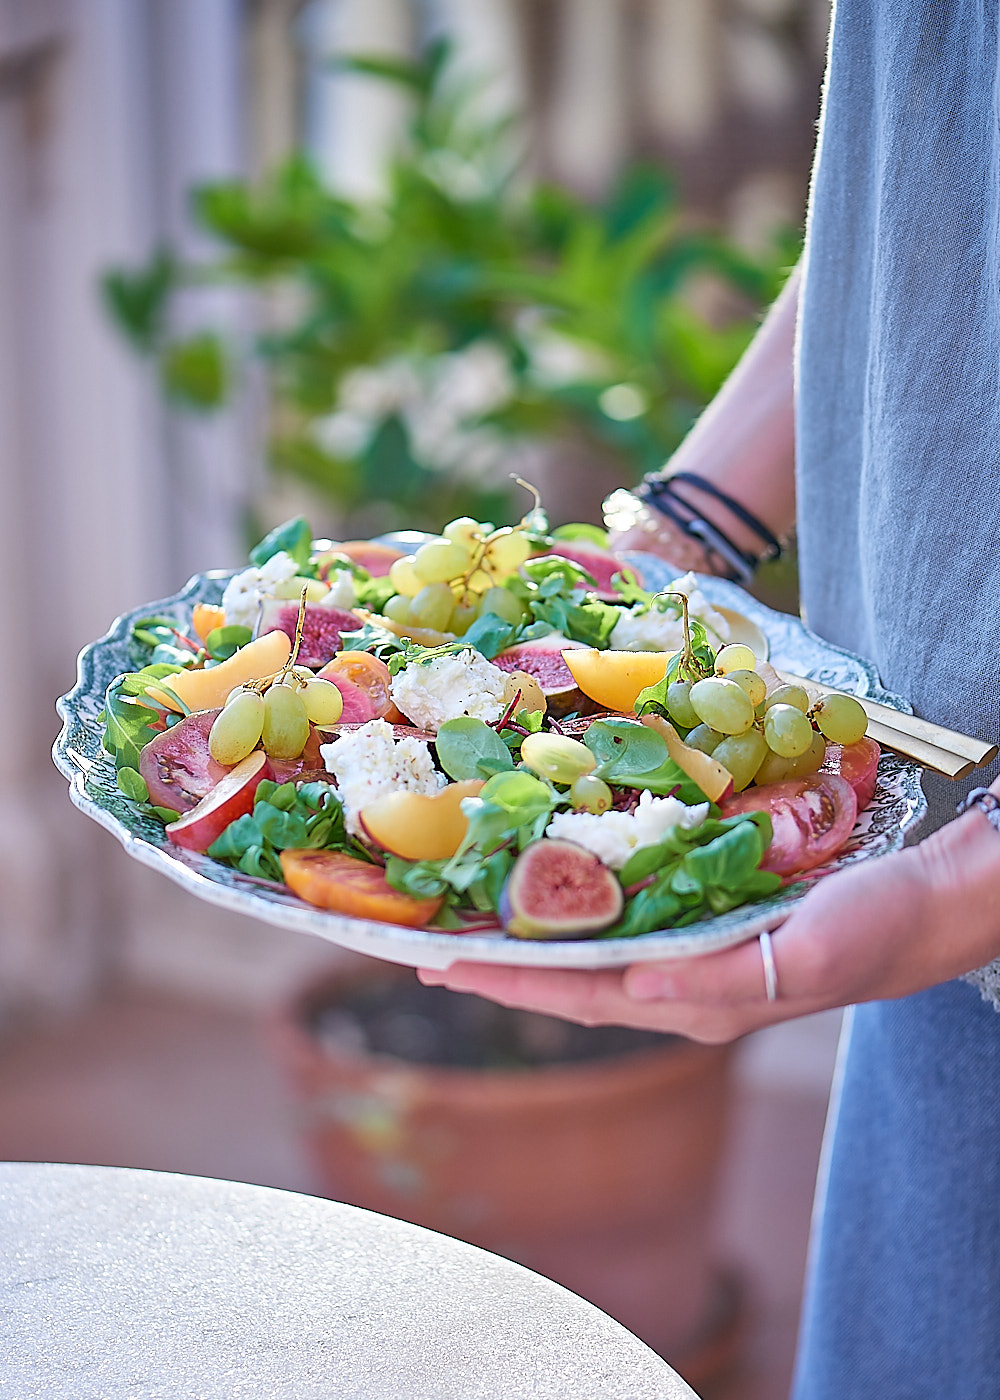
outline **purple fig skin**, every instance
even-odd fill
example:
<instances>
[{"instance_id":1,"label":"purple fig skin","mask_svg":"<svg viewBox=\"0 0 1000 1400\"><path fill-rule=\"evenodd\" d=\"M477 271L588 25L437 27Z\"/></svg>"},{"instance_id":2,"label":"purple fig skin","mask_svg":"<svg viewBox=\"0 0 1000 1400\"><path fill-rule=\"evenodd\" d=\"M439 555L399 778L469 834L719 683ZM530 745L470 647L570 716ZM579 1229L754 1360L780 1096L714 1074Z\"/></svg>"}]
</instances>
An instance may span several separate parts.
<instances>
[{"instance_id":1,"label":"purple fig skin","mask_svg":"<svg viewBox=\"0 0 1000 1400\"><path fill-rule=\"evenodd\" d=\"M569 842L542 838L527 846L517 859L505 884L499 904L499 915L508 934L523 939L552 940L589 937L615 923L622 913L624 897L621 885L614 873L588 851Z\"/></svg>"},{"instance_id":2,"label":"purple fig skin","mask_svg":"<svg viewBox=\"0 0 1000 1400\"><path fill-rule=\"evenodd\" d=\"M350 612L316 603L307 603L302 640L297 662L314 670L328 663L341 649L341 633L359 630L361 620ZM258 635L277 630L283 631L294 641L299 608L298 603L269 599L263 603Z\"/></svg>"}]
</instances>

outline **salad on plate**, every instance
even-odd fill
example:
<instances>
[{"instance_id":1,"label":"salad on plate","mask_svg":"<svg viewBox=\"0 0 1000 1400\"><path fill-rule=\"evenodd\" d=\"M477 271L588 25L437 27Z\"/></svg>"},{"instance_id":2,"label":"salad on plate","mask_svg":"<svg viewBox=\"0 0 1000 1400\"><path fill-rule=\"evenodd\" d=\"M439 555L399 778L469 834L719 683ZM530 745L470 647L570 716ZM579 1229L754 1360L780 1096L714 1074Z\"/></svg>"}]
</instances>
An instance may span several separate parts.
<instances>
[{"instance_id":1,"label":"salad on plate","mask_svg":"<svg viewBox=\"0 0 1000 1400\"><path fill-rule=\"evenodd\" d=\"M778 902L842 854L879 780L879 753L859 702L845 695L820 696L781 681L766 659L767 642L751 619L708 598L705 581L689 574L654 592L647 567L615 558L600 531L582 524L550 532L537 502L513 527L455 519L436 537L317 543L303 518L278 527L252 551L248 568L220 581L217 599L131 619L127 639L131 669L113 676L102 697L101 742L121 797L140 819L162 826L161 850L207 869L223 867L262 899L327 911L344 927L355 921L489 943L608 944L716 924L725 916Z\"/></svg>"}]
</instances>

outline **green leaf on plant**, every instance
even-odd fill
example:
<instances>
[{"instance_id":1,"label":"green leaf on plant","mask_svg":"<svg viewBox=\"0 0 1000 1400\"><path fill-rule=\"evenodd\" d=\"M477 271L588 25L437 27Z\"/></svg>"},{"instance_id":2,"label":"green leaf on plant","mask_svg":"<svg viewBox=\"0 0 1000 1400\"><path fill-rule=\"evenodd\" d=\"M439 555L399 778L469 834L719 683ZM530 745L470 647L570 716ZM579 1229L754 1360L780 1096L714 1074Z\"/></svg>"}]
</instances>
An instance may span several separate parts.
<instances>
[{"instance_id":1,"label":"green leaf on plant","mask_svg":"<svg viewBox=\"0 0 1000 1400\"><path fill-rule=\"evenodd\" d=\"M169 345L163 352L161 362L161 374L165 390L169 397L196 409L207 410L216 408L224 401L227 392L229 376L225 352L221 340L214 333L205 331Z\"/></svg>"}]
</instances>

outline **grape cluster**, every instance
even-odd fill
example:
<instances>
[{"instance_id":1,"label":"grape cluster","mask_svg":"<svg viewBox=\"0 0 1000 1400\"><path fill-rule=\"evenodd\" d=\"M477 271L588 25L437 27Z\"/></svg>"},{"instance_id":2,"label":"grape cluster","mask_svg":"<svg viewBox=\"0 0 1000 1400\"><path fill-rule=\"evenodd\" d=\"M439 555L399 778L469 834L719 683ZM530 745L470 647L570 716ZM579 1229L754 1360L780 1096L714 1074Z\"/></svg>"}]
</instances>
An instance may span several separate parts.
<instances>
[{"instance_id":1,"label":"grape cluster","mask_svg":"<svg viewBox=\"0 0 1000 1400\"><path fill-rule=\"evenodd\" d=\"M209 752L216 761L228 766L240 763L260 742L269 757L281 760L295 759L302 753L310 733L310 724L333 725L339 720L344 707L340 689L330 681L317 677L306 667L296 666L274 678L233 689L213 724L209 736Z\"/></svg>"},{"instance_id":2,"label":"grape cluster","mask_svg":"<svg viewBox=\"0 0 1000 1400\"><path fill-rule=\"evenodd\" d=\"M389 581L396 591L384 605L384 614L395 623L463 635L480 614L493 613L514 626L525 619L523 603L503 583L514 575L533 553L523 520L519 525L497 529L464 516L446 524L441 535L427 541L412 554L396 559L389 570Z\"/></svg>"},{"instance_id":3,"label":"grape cluster","mask_svg":"<svg viewBox=\"0 0 1000 1400\"><path fill-rule=\"evenodd\" d=\"M724 646L716 656L714 675L695 680L677 679L667 688L666 707L672 720L687 732L686 744L712 756L732 774L735 791L741 791L754 781L767 784L816 772L824 761L827 741L847 746L860 740L867 730L867 716L858 701L848 695L830 695L811 705L807 692L798 685L780 685L769 692L765 680L756 670L754 651L743 645Z\"/></svg>"}]
</instances>

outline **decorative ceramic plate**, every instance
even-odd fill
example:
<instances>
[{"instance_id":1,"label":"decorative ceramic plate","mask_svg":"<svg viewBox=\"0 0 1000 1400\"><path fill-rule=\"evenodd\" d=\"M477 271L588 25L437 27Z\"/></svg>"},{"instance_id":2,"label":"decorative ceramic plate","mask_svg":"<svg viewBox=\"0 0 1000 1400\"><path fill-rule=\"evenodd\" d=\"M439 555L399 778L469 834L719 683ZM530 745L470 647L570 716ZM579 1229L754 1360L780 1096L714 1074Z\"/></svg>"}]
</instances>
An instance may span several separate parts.
<instances>
[{"instance_id":1,"label":"decorative ceramic plate","mask_svg":"<svg viewBox=\"0 0 1000 1400\"><path fill-rule=\"evenodd\" d=\"M291 893L171 844L157 820L141 816L117 788L112 760L102 749L100 715L107 686L118 674L130 670L129 641L134 621L151 613L173 616L186 627L195 602L219 603L229 573L217 571L197 576L173 598L148 604L117 619L108 633L80 653L77 685L56 703L64 725L53 749L55 764L69 781L72 802L115 835L129 855L158 870L202 899L278 926L313 934L347 948L404 965L444 968L457 959L545 967L599 968L646 960L697 955L737 944L776 924L810 886L805 881L761 901L674 931L666 930L634 938L531 942L490 934L455 934L419 930L336 915L304 903ZM741 640L758 630L766 637L773 665L905 711L907 703L882 689L872 665L817 638L794 617L771 611L731 583L705 577L701 587L712 603L739 616ZM927 810L917 764L883 752L874 800L861 816L846 848L821 874L899 849ZM632 556L650 588L665 587L674 573L667 565L647 555Z\"/></svg>"}]
</instances>

